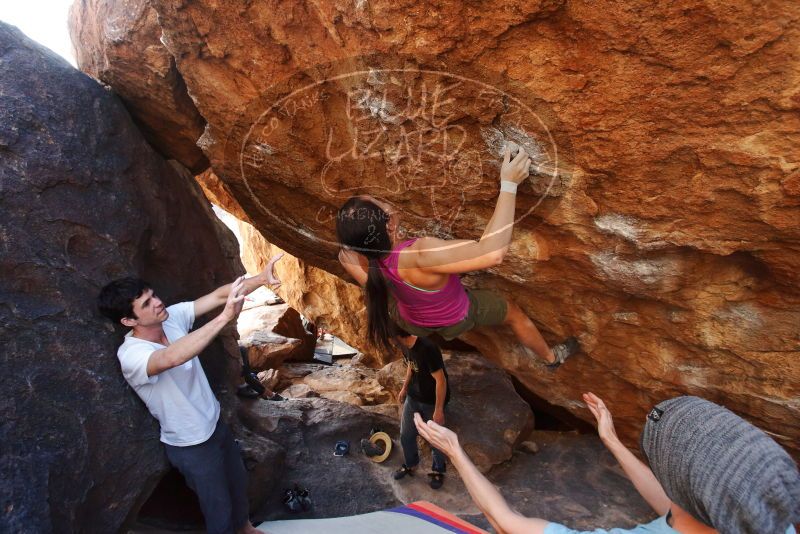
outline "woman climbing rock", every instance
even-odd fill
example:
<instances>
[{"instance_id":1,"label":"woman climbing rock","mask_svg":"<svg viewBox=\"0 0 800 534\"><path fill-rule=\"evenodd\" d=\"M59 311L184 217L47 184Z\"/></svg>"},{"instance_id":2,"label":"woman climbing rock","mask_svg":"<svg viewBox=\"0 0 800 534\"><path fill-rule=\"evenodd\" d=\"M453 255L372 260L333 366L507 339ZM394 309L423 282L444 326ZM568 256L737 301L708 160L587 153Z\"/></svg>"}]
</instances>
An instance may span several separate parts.
<instances>
[{"instance_id":1,"label":"woman climbing rock","mask_svg":"<svg viewBox=\"0 0 800 534\"><path fill-rule=\"evenodd\" d=\"M389 205L366 195L351 197L340 209L337 215L337 236L342 248L339 254L339 260L348 273L365 288L368 317L368 338L377 345L391 348L389 326L392 319L410 334L425 337L435 332L447 339L452 339L475 327L505 324L510 326L520 343L552 367L557 367L578 350L578 343L574 336L550 348L532 321L515 302L489 290L467 290L461 283L459 274L489 268L501 264L508 250L513 230L517 185L528 177L530 158L521 150L512 160L510 149L506 148L500 174L500 192L493 215L479 240L449 240L427 237L398 241L399 213Z\"/></svg>"}]
</instances>

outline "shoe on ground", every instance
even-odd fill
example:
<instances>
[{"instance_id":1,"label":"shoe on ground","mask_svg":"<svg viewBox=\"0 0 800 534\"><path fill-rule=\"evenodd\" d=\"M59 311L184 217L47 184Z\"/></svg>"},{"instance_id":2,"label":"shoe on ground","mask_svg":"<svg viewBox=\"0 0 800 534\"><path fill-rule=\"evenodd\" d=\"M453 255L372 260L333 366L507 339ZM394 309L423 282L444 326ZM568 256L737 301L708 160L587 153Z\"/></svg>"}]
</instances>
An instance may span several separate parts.
<instances>
[{"instance_id":1,"label":"shoe on ground","mask_svg":"<svg viewBox=\"0 0 800 534\"><path fill-rule=\"evenodd\" d=\"M378 445L373 443L367 438L363 438L360 440L360 444L362 451L366 456L371 457L379 456L384 453L384 448Z\"/></svg>"},{"instance_id":2,"label":"shoe on ground","mask_svg":"<svg viewBox=\"0 0 800 534\"><path fill-rule=\"evenodd\" d=\"M243 398L254 399L260 397L260 394L249 385L247 384L242 384L237 387L237 395Z\"/></svg>"},{"instance_id":3,"label":"shoe on ground","mask_svg":"<svg viewBox=\"0 0 800 534\"><path fill-rule=\"evenodd\" d=\"M429 479L429 484L432 489L437 490L441 488L443 484L444 480L444 473L436 472L432 472L428 474Z\"/></svg>"},{"instance_id":4,"label":"shoe on ground","mask_svg":"<svg viewBox=\"0 0 800 534\"><path fill-rule=\"evenodd\" d=\"M414 473L412 468L408 468L404 463L400 468L394 472L393 477L395 480L399 480L405 477L406 475L413 476Z\"/></svg>"},{"instance_id":5,"label":"shoe on ground","mask_svg":"<svg viewBox=\"0 0 800 534\"><path fill-rule=\"evenodd\" d=\"M273 393L271 396L267 397L266 396L266 400L271 401L284 401L287 399L277 393Z\"/></svg>"},{"instance_id":6,"label":"shoe on ground","mask_svg":"<svg viewBox=\"0 0 800 534\"><path fill-rule=\"evenodd\" d=\"M577 338L573 337L569 337L564 341L556 345L551 349L555 357L555 362L547 364L547 367L554 369L558 368L562 364L571 356L575 354L581 349Z\"/></svg>"}]
</instances>

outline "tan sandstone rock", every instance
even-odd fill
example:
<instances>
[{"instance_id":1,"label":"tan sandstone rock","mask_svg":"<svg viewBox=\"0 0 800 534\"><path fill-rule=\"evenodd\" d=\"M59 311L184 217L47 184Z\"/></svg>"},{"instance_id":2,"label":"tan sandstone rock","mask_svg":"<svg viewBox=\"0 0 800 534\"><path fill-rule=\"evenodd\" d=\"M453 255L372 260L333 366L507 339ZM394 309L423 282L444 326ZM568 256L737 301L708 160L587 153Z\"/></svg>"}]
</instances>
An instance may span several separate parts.
<instances>
[{"instance_id":1,"label":"tan sandstone rock","mask_svg":"<svg viewBox=\"0 0 800 534\"><path fill-rule=\"evenodd\" d=\"M289 302L305 313L299 302L325 295L307 306L340 317L339 330L350 345L363 330L363 304L352 287L321 282L312 267L340 275L332 221L336 208L352 193L372 193L392 201L403 211L405 234L477 239L490 216L497 193L497 154L510 140L534 154L537 167L531 182L520 187L514 243L504 264L464 279L471 286L490 287L514 299L532 316L550 342L578 333L586 353L551 374L525 356L505 328L471 332L465 338L537 394L589 420L579 395L590 388L608 401L623 437L633 444L650 405L677 394L696 394L724 404L766 430L796 455L800 454L800 337L800 203L797 192L800 131L797 48L800 41L800 4L789 2L690 0L669 3L596 1L464 2L448 0L430 3L385 0L253 3L244 8L211 1L152 0L169 51L207 127L199 143L215 171L253 223L270 241L300 259Z\"/></svg>"},{"instance_id":2,"label":"tan sandstone rock","mask_svg":"<svg viewBox=\"0 0 800 534\"><path fill-rule=\"evenodd\" d=\"M149 142L166 157L180 162L195 173L201 172L210 164L202 151L196 146L196 142L203 133L205 121L195 108L173 58L161 41L162 32L157 19L157 13L147 0L75 0L70 11L69 26L77 63L80 69L113 88L119 94Z\"/></svg>"}]
</instances>

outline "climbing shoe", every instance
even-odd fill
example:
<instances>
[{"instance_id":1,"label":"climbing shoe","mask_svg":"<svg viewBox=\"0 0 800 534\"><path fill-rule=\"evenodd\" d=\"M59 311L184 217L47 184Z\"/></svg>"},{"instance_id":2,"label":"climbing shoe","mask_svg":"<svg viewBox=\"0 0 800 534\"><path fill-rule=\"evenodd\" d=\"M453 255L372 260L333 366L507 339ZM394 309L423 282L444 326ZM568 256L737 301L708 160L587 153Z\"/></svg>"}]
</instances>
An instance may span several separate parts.
<instances>
[{"instance_id":1,"label":"climbing shoe","mask_svg":"<svg viewBox=\"0 0 800 534\"><path fill-rule=\"evenodd\" d=\"M252 399L260 397L259 392L253 389L250 385L246 384L242 384L237 387L237 395L243 398Z\"/></svg>"},{"instance_id":2,"label":"climbing shoe","mask_svg":"<svg viewBox=\"0 0 800 534\"><path fill-rule=\"evenodd\" d=\"M299 496L297 490L292 489L290 490L285 490L284 494L283 503L286 508L291 512L296 513L303 511L303 505Z\"/></svg>"},{"instance_id":3,"label":"climbing shoe","mask_svg":"<svg viewBox=\"0 0 800 534\"><path fill-rule=\"evenodd\" d=\"M361 449L364 454L369 457L373 457L378 456L384 453L385 448L373 443L367 438L361 438L360 443Z\"/></svg>"},{"instance_id":4,"label":"climbing shoe","mask_svg":"<svg viewBox=\"0 0 800 534\"><path fill-rule=\"evenodd\" d=\"M393 477L395 480L399 480L405 477L406 475L413 476L413 469L409 468L404 463L400 468L394 472Z\"/></svg>"},{"instance_id":5,"label":"climbing shoe","mask_svg":"<svg viewBox=\"0 0 800 534\"><path fill-rule=\"evenodd\" d=\"M547 368L556 369L565 361L571 356L578 352L580 348L577 338L573 337L569 337L564 341L556 345L552 348L552 351L555 356L555 362L547 364Z\"/></svg>"},{"instance_id":6,"label":"climbing shoe","mask_svg":"<svg viewBox=\"0 0 800 534\"><path fill-rule=\"evenodd\" d=\"M282 396L276 392L273 392L271 396L265 397L266 400L271 401L286 401L286 398Z\"/></svg>"},{"instance_id":7,"label":"climbing shoe","mask_svg":"<svg viewBox=\"0 0 800 534\"><path fill-rule=\"evenodd\" d=\"M258 393L259 396L265 392L265 387L261 384L255 372L250 371L243 371L242 375L247 385L251 388Z\"/></svg>"},{"instance_id":8,"label":"climbing shoe","mask_svg":"<svg viewBox=\"0 0 800 534\"><path fill-rule=\"evenodd\" d=\"M296 486L295 489L297 497L301 504L303 511L309 511L313 507L313 503L309 494L308 490L304 488L300 489Z\"/></svg>"},{"instance_id":9,"label":"climbing shoe","mask_svg":"<svg viewBox=\"0 0 800 534\"><path fill-rule=\"evenodd\" d=\"M429 479L429 484L432 489L437 490L441 488L443 484L444 480L444 473L438 472L432 472L428 474Z\"/></svg>"}]
</instances>

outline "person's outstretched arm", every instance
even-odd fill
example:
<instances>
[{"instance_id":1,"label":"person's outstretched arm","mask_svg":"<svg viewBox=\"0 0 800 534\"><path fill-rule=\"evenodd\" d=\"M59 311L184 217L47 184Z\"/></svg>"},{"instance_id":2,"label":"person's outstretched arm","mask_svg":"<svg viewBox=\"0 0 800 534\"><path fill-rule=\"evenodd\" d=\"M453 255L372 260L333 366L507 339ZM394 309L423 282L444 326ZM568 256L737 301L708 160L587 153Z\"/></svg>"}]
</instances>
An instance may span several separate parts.
<instances>
[{"instance_id":1,"label":"person's outstretched arm","mask_svg":"<svg viewBox=\"0 0 800 534\"><path fill-rule=\"evenodd\" d=\"M418 244L419 255L416 262L416 267L432 273L446 274L467 272L491 267L501 263L509 247L512 237L515 213L516 193L501 190L493 214L479 240L446 240L435 238L423 238ZM501 181L519 185L529 175L530 157L521 149L514 159L510 159L510 150L506 148L500 174Z\"/></svg>"},{"instance_id":2,"label":"person's outstretched arm","mask_svg":"<svg viewBox=\"0 0 800 534\"><path fill-rule=\"evenodd\" d=\"M614 456L634 486L647 503L660 515L666 514L669 510L672 503L650 468L641 461L621 443L616 434L611 414L601 399L592 393L585 393L582 397L597 421L599 437L606 447Z\"/></svg>"},{"instance_id":3,"label":"person's outstretched arm","mask_svg":"<svg viewBox=\"0 0 800 534\"><path fill-rule=\"evenodd\" d=\"M517 534L542 534L549 521L536 518L527 518L514 511L510 507L494 485L476 468L460 445L455 433L443 426L439 425L433 421L424 422L418 412L414 417L415 424L420 435L434 447L443 452L450 460L459 473L473 500L481 510L498 533Z\"/></svg>"},{"instance_id":4,"label":"person's outstretched arm","mask_svg":"<svg viewBox=\"0 0 800 534\"><path fill-rule=\"evenodd\" d=\"M445 425L445 421L444 410L447 393L447 377L446 377L443 369L440 369L431 373L435 381L435 402L434 411L432 417L433 421L441 425Z\"/></svg>"},{"instance_id":5,"label":"person's outstretched arm","mask_svg":"<svg viewBox=\"0 0 800 534\"><path fill-rule=\"evenodd\" d=\"M250 278L244 279L244 297L263 285L268 285L275 289L279 287L281 283L274 270L277 262L283 257L284 253L280 253L272 257L265 268L262 272ZM194 308L195 316L200 316L225 304L231 288L231 284L227 284L218 288L212 292L199 298L194 301Z\"/></svg>"},{"instance_id":6,"label":"person's outstretched arm","mask_svg":"<svg viewBox=\"0 0 800 534\"><path fill-rule=\"evenodd\" d=\"M398 394L398 400L401 406L404 402L408 392L408 388L411 380L413 371L410 363L406 363L406 371L403 383L401 388Z\"/></svg>"},{"instance_id":7,"label":"person's outstretched arm","mask_svg":"<svg viewBox=\"0 0 800 534\"><path fill-rule=\"evenodd\" d=\"M147 375L151 377L169 369L179 366L192 358L207 347L210 343L225 326L239 315L244 301L244 276L227 285L230 289L226 299L225 307L219 315L198 329L180 338L165 348L154 351L150 356L147 363Z\"/></svg>"}]
</instances>

